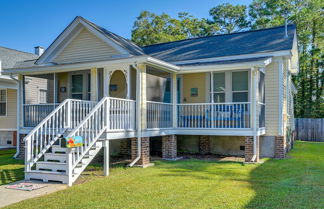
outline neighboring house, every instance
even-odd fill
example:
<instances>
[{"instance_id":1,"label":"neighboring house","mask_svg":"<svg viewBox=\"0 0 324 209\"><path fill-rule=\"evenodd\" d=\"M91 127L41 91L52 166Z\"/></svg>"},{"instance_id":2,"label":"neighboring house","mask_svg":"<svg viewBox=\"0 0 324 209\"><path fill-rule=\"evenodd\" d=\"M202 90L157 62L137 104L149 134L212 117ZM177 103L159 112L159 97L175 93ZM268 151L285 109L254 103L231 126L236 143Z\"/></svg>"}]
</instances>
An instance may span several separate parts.
<instances>
[{"instance_id":1,"label":"neighboring house","mask_svg":"<svg viewBox=\"0 0 324 209\"><path fill-rule=\"evenodd\" d=\"M20 63L4 72L17 75L19 80L20 121L19 134L21 138L21 147L26 146L25 153L21 148L21 157L26 156L26 179L36 179L61 181L70 185L74 182L103 146L104 150L105 175L109 174L109 156L113 151L130 154L132 161L131 166L135 164L145 167L150 164L150 153L162 152L163 159L177 159L177 151L243 156L246 162L258 162L260 156L283 158L290 147L294 129L293 100L294 87L290 77L298 72L298 61L296 27L292 25L271 28L259 30L189 39L141 47L81 17L76 17L72 22L54 41L38 59ZM47 80L47 90L42 92L39 104L26 104L29 100L26 89L26 78L37 78ZM85 145L69 150L63 146L61 136L83 136Z\"/></svg>"},{"instance_id":2,"label":"neighboring house","mask_svg":"<svg viewBox=\"0 0 324 209\"><path fill-rule=\"evenodd\" d=\"M10 68L14 66L18 62L37 58L37 55L8 48L0 46L0 148L12 147L16 146L17 130L17 93L18 83L17 78L6 75L2 75L2 69L6 68Z\"/></svg>"}]
</instances>

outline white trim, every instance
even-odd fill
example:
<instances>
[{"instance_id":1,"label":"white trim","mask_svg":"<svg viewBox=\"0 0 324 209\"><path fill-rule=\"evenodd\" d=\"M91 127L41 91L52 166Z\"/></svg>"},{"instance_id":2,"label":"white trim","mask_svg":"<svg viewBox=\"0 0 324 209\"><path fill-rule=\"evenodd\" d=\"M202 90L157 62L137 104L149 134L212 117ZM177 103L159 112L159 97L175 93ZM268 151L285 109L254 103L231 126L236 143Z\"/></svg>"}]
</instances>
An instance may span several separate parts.
<instances>
[{"instance_id":1,"label":"white trim","mask_svg":"<svg viewBox=\"0 0 324 209\"><path fill-rule=\"evenodd\" d=\"M173 64L187 64L199 62L211 62L215 61L234 60L241 59L256 58L263 57L282 56L287 56L291 55L291 51L289 50L281 50L283 51L269 52L262 53L246 54L230 56L216 57L211 58L195 59L182 61L170 62ZM267 62L268 58L266 61L263 62Z\"/></svg>"},{"instance_id":2,"label":"white trim","mask_svg":"<svg viewBox=\"0 0 324 209\"><path fill-rule=\"evenodd\" d=\"M55 60L66 47L73 41L75 37L79 35L80 33L80 32L85 28L81 27L77 29L76 30L72 36L70 37L68 41L67 40L65 44L64 42L64 46L63 44L54 54L48 56L47 59L46 59L43 61L48 60Z\"/></svg>"},{"instance_id":3,"label":"white trim","mask_svg":"<svg viewBox=\"0 0 324 209\"><path fill-rule=\"evenodd\" d=\"M278 72L279 83L278 88L279 95L278 98L279 109L278 114L279 118L278 125L278 135L281 136L283 135L283 91L283 59L280 59L278 62L279 67Z\"/></svg>"},{"instance_id":4,"label":"white trim","mask_svg":"<svg viewBox=\"0 0 324 209\"><path fill-rule=\"evenodd\" d=\"M182 66L179 72L180 73L182 74L187 73L209 72L212 71L212 72L228 70L234 70L249 69L253 67L265 67L272 62L272 58L270 63L268 60L266 65L264 61L257 61L241 63L231 64L223 64L219 65L215 64L211 65L207 65L189 66Z\"/></svg>"},{"instance_id":5,"label":"white trim","mask_svg":"<svg viewBox=\"0 0 324 209\"><path fill-rule=\"evenodd\" d=\"M129 52L122 47L115 43L116 42L110 39L110 38L105 36L86 22L80 17L78 17L70 23L64 30L54 41L50 46L48 49L46 49L42 56L40 56L38 60L35 62L38 64L43 64L46 62L50 62L54 60L58 55L71 41L74 38L78 35L83 28L77 29L76 34L73 34L72 37L69 37L79 25L83 26L85 28L89 31L91 32L97 37L102 40L109 45L122 54L129 55ZM67 39L68 38L70 39L62 46L63 47L58 49L63 41Z\"/></svg>"},{"instance_id":6,"label":"white trim","mask_svg":"<svg viewBox=\"0 0 324 209\"><path fill-rule=\"evenodd\" d=\"M0 115L0 118L4 118L8 116L8 89L6 88L0 88L0 92L1 90L5 90L6 98L5 104L6 106L6 110L5 115Z\"/></svg>"},{"instance_id":7,"label":"white trim","mask_svg":"<svg viewBox=\"0 0 324 209\"><path fill-rule=\"evenodd\" d=\"M141 63L146 61L147 57L148 56L140 56L136 57L127 58L108 60L109 61L89 62L79 63L67 64L53 65L53 64L45 66L37 66L26 68L17 68L7 69L3 71L7 74L19 74L28 75L46 73L61 72L72 71L76 71L85 69L89 69L95 66L98 68L102 68L115 64L130 64L136 62Z\"/></svg>"},{"instance_id":8,"label":"white trim","mask_svg":"<svg viewBox=\"0 0 324 209\"><path fill-rule=\"evenodd\" d=\"M17 129L15 128L0 128L0 131L17 131Z\"/></svg>"}]
</instances>

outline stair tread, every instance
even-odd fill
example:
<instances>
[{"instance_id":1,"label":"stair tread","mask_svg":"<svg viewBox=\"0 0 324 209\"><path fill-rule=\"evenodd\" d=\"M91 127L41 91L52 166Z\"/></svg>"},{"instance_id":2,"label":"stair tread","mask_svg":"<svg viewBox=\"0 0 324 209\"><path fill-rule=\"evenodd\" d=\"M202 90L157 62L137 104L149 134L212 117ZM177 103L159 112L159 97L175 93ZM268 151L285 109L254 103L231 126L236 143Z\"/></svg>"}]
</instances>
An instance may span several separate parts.
<instances>
[{"instance_id":1,"label":"stair tread","mask_svg":"<svg viewBox=\"0 0 324 209\"><path fill-rule=\"evenodd\" d=\"M47 161L39 161L35 163L43 164L47 164L60 165L66 165L66 163L57 162Z\"/></svg>"},{"instance_id":2,"label":"stair tread","mask_svg":"<svg viewBox=\"0 0 324 209\"><path fill-rule=\"evenodd\" d=\"M25 173L35 173L50 174L61 175L65 175L66 177L67 174L63 172L50 171L42 170L31 170L33 171L29 171Z\"/></svg>"}]
</instances>

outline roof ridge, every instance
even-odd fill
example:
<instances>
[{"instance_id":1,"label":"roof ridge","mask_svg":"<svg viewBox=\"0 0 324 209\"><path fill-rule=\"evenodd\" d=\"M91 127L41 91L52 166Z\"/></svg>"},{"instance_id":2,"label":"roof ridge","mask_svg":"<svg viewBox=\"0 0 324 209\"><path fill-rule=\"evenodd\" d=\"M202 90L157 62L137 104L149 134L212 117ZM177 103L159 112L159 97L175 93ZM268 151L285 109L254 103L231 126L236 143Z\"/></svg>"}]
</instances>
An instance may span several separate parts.
<instances>
[{"instance_id":1,"label":"roof ridge","mask_svg":"<svg viewBox=\"0 0 324 209\"><path fill-rule=\"evenodd\" d=\"M253 30L242 31L230 33L224 34L209 35L209 36L196 37L190 38L179 40L167 42L153 44L142 47L142 49L148 47L159 45L167 44L172 43L185 41L190 40L201 39L215 37L224 36L228 36L237 34L248 33L257 32L266 30L270 30L278 28L285 27L285 25L281 25L279 26L278 26L266 28L259 29ZM296 27L296 24L288 24L288 26L292 26Z\"/></svg>"},{"instance_id":2,"label":"roof ridge","mask_svg":"<svg viewBox=\"0 0 324 209\"><path fill-rule=\"evenodd\" d=\"M4 48L5 49L14 51L27 54L37 56L37 55L32 53L19 50L6 47L2 46L0 46L0 48Z\"/></svg>"}]
</instances>

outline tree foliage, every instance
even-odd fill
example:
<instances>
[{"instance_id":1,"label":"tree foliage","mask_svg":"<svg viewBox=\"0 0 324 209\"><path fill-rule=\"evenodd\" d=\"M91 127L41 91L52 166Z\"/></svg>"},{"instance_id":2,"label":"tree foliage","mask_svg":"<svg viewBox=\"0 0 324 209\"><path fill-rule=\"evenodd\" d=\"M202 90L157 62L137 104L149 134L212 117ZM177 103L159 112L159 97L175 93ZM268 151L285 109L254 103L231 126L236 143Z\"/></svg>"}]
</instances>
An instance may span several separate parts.
<instances>
[{"instance_id":1,"label":"tree foliage","mask_svg":"<svg viewBox=\"0 0 324 209\"><path fill-rule=\"evenodd\" d=\"M160 15L155 14L147 11L140 12L140 14L134 24L132 32L132 40L139 45L142 46L158 43L173 41L189 38L210 35L214 34L218 29L217 25L212 24L208 23L206 19L199 19L192 16L187 13L179 13L177 18L173 18L168 15L164 13Z\"/></svg>"},{"instance_id":2,"label":"tree foliage","mask_svg":"<svg viewBox=\"0 0 324 209\"><path fill-rule=\"evenodd\" d=\"M249 23L247 15L247 7L244 5L234 5L227 3L216 6L211 9L210 9L209 13L212 18L211 22L219 25L221 34L222 33L229 33L238 31L245 30L249 27Z\"/></svg>"},{"instance_id":3,"label":"tree foliage","mask_svg":"<svg viewBox=\"0 0 324 209\"><path fill-rule=\"evenodd\" d=\"M294 79L298 92L295 98L295 113L296 117L324 117L324 98L323 94L324 88L324 31L324 0L254 0L249 6L225 4L217 5L209 10L210 19L202 19L196 18L187 13L179 13L176 19L164 13L159 15L146 11L141 12L134 24L132 32L132 40L136 43L141 46L190 38L217 34L228 33L252 29L259 29L281 25L283 25L287 16L289 23L295 23L297 28L299 59L299 74Z\"/></svg>"}]
</instances>

